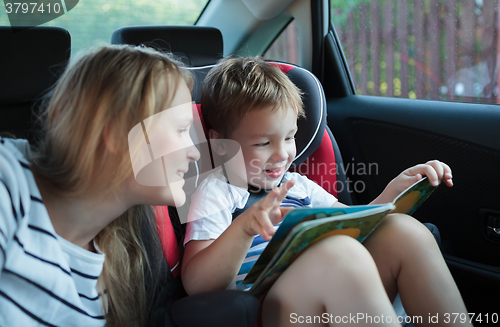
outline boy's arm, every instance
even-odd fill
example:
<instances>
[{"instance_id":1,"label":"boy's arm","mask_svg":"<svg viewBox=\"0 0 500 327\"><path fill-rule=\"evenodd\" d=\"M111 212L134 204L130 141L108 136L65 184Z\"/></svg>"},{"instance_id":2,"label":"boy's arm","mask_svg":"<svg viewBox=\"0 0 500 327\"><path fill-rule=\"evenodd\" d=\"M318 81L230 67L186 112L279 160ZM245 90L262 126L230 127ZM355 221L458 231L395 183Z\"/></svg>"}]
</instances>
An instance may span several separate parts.
<instances>
[{"instance_id":1,"label":"boy's arm","mask_svg":"<svg viewBox=\"0 0 500 327\"><path fill-rule=\"evenodd\" d=\"M240 218L244 217L242 213L216 240L193 240L187 243L184 253L183 259L183 263L181 271L183 284L186 292L190 295L202 292L228 288L230 284L237 274L246 255L246 254L252 243L254 236L249 235L240 227Z\"/></svg>"},{"instance_id":2,"label":"boy's arm","mask_svg":"<svg viewBox=\"0 0 500 327\"><path fill-rule=\"evenodd\" d=\"M184 287L189 295L211 290L226 289L234 279L238 272L255 235L259 234L268 241L274 233L274 225L283 219L284 215L288 210L279 206L289 190L293 185L293 181L289 181L279 188L273 190L262 200L256 203L232 222L230 226L215 240L201 240L188 242L185 249L181 273Z\"/></svg>"}]
</instances>

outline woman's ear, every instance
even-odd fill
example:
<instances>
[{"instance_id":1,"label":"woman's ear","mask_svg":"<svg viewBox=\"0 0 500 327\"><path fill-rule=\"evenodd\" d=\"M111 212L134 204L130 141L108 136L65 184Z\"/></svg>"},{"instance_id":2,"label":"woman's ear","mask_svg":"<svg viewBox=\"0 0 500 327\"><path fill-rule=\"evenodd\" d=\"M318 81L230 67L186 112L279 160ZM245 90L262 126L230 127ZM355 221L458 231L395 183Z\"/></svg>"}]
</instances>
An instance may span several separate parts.
<instances>
[{"instance_id":1,"label":"woman's ear","mask_svg":"<svg viewBox=\"0 0 500 327\"><path fill-rule=\"evenodd\" d=\"M208 130L208 135L210 140L210 144L213 152L217 153L218 155L222 156L226 154L226 148L225 144L224 139L218 132L213 129Z\"/></svg>"},{"instance_id":2,"label":"woman's ear","mask_svg":"<svg viewBox=\"0 0 500 327\"><path fill-rule=\"evenodd\" d=\"M117 141L113 134L114 124L110 122L105 127L102 135L104 143L106 147L106 149L115 154L117 154L119 150Z\"/></svg>"}]
</instances>

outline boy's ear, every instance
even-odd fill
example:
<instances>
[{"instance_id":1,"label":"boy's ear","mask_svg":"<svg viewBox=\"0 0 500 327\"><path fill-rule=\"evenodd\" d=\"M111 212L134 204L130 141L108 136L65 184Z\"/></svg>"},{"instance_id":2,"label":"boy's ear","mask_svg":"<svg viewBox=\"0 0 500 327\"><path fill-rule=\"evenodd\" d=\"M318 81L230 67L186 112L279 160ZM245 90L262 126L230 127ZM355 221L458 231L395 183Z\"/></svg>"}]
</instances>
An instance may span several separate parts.
<instances>
[{"instance_id":1,"label":"boy's ear","mask_svg":"<svg viewBox=\"0 0 500 327\"><path fill-rule=\"evenodd\" d=\"M222 156L226 154L226 146L224 140L224 138L216 131L212 129L208 130L208 135L210 140L210 144L213 152L217 153L218 155Z\"/></svg>"}]
</instances>

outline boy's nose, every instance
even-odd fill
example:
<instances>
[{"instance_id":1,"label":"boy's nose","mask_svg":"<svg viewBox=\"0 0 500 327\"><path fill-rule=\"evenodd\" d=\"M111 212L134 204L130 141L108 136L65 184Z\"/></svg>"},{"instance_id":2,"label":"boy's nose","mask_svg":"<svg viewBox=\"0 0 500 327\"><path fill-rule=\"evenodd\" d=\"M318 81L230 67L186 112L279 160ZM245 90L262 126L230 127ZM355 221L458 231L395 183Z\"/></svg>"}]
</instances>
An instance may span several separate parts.
<instances>
[{"instance_id":1,"label":"boy's nose","mask_svg":"<svg viewBox=\"0 0 500 327\"><path fill-rule=\"evenodd\" d=\"M286 150L283 146L279 146L275 151L272 157L273 160L278 161L283 161L287 159L288 158L288 154Z\"/></svg>"}]
</instances>

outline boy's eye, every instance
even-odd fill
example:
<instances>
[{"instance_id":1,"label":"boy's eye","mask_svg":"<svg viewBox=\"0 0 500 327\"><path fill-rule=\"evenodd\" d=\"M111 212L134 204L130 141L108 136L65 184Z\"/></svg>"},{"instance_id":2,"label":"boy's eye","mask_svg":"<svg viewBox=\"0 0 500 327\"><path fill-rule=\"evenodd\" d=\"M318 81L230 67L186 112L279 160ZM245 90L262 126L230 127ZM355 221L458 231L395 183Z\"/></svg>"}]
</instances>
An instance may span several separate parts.
<instances>
[{"instance_id":1,"label":"boy's eye","mask_svg":"<svg viewBox=\"0 0 500 327\"><path fill-rule=\"evenodd\" d=\"M295 139L294 135L293 137L288 137L284 140L286 141L290 141L295 140Z\"/></svg>"},{"instance_id":2,"label":"boy's eye","mask_svg":"<svg viewBox=\"0 0 500 327\"><path fill-rule=\"evenodd\" d=\"M263 147L268 145L269 143L269 141L265 142L256 144L254 145L258 147Z\"/></svg>"}]
</instances>

